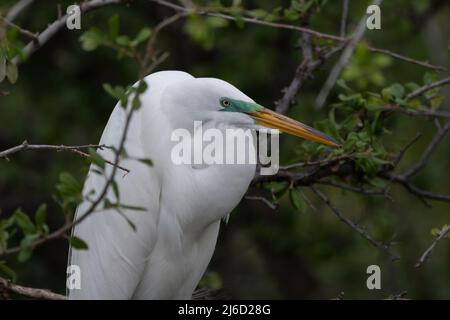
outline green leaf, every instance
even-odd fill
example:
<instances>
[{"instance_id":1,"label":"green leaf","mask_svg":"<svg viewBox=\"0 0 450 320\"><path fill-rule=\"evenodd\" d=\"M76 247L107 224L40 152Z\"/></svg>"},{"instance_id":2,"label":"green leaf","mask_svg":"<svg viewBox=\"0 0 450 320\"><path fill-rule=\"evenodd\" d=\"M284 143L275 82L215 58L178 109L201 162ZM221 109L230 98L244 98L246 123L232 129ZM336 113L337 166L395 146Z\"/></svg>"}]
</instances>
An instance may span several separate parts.
<instances>
[{"instance_id":1,"label":"green leaf","mask_svg":"<svg viewBox=\"0 0 450 320\"><path fill-rule=\"evenodd\" d=\"M141 29L135 38L130 44L133 48L134 47L138 45L146 40L151 36L152 32L153 31L149 28L145 28Z\"/></svg>"},{"instance_id":2,"label":"green leaf","mask_svg":"<svg viewBox=\"0 0 450 320\"><path fill-rule=\"evenodd\" d=\"M7 60L6 62L6 57L0 57L0 83L5 79L6 75L6 66Z\"/></svg>"},{"instance_id":3,"label":"green leaf","mask_svg":"<svg viewBox=\"0 0 450 320\"><path fill-rule=\"evenodd\" d=\"M300 190L296 188L293 188L289 190L289 196L291 203L295 209L299 210L300 212L304 212L306 208L304 199L302 194Z\"/></svg>"},{"instance_id":4,"label":"green leaf","mask_svg":"<svg viewBox=\"0 0 450 320\"><path fill-rule=\"evenodd\" d=\"M32 249L28 247L29 248L25 248L20 251L17 257L19 262L23 263L30 259L32 255Z\"/></svg>"},{"instance_id":5,"label":"green leaf","mask_svg":"<svg viewBox=\"0 0 450 320\"><path fill-rule=\"evenodd\" d=\"M104 43L104 37L101 30L97 28L93 27L81 35L79 39L80 40L82 44L82 48L86 51L92 51L96 49L101 45Z\"/></svg>"},{"instance_id":6,"label":"green leaf","mask_svg":"<svg viewBox=\"0 0 450 320\"><path fill-rule=\"evenodd\" d=\"M15 282L16 280L16 274L12 269L7 266L5 261L0 261L0 272L4 273L12 282Z\"/></svg>"},{"instance_id":7,"label":"green leaf","mask_svg":"<svg viewBox=\"0 0 450 320\"><path fill-rule=\"evenodd\" d=\"M120 197L118 185L116 181L114 180L111 181L111 186L115 196L117 200L118 202L120 198Z\"/></svg>"},{"instance_id":8,"label":"green leaf","mask_svg":"<svg viewBox=\"0 0 450 320\"><path fill-rule=\"evenodd\" d=\"M17 224L24 233L25 234L30 234L35 232L36 230L35 226L27 214L26 214L19 208L13 213L14 217Z\"/></svg>"},{"instance_id":9,"label":"green leaf","mask_svg":"<svg viewBox=\"0 0 450 320\"><path fill-rule=\"evenodd\" d=\"M272 182L267 184L266 183L265 187L275 194L284 194L284 193L289 187L289 183L287 182Z\"/></svg>"},{"instance_id":10,"label":"green leaf","mask_svg":"<svg viewBox=\"0 0 450 320\"><path fill-rule=\"evenodd\" d=\"M268 12L266 10L260 9L253 9L255 10L251 10L247 11L247 14L252 17L256 19L262 19L268 15Z\"/></svg>"},{"instance_id":11,"label":"green leaf","mask_svg":"<svg viewBox=\"0 0 450 320\"><path fill-rule=\"evenodd\" d=\"M37 210L35 216L35 221L36 225L38 228L44 226L46 222L47 211L47 207L45 203L44 202Z\"/></svg>"},{"instance_id":12,"label":"green leaf","mask_svg":"<svg viewBox=\"0 0 450 320\"><path fill-rule=\"evenodd\" d=\"M124 35L120 36L116 38L116 43L122 46L129 46L131 42L130 38L128 36Z\"/></svg>"},{"instance_id":13,"label":"green leaf","mask_svg":"<svg viewBox=\"0 0 450 320\"><path fill-rule=\"evenodd\" d=\"M225 19L220 17L207 17L206 21L210 27L211 26L213 28L220 28L227 27L229 24L228 20Z\"/></svg>"},{"instance_id":14,"label":"green leaf","mask_svg":"<svg viewBox=\"0 0 450 320\"><path fill-rule=\"evenodd\" d=\"M113 88L110 84L106 83L102 85L104 89L109 95L118 100L120 100L122 106L126 106L128 102L128 96L124 87L120 86L116 86Z\"/></svg>"},{"instance_id":15,"label":"green leaf","mask_svg":"<svg viewBox=\"0 0 450 320\"><path fill-rule=\"evenodd\" d=\"M39 238L39 234L27 234L21 241L20 245L21 249L18 256L18 261L20 262L24 262L28 260L31 256L32 254L32 250L34 242Z\"/></svg>"},{"instance_id":16,"label":"green leaf","mask_svg":"<svg viewBox=\"0 0 450 320\"><path fill-rule=\"evenodd\" d=\"M69 239L70 245L74 248L80 250L87 250L88 248L88 244L83 240L75 236L71 236Z\"/></svg>"},{"instance_id":17,"label":"green leaf","mask_svg":"<svg viewBox=\"0 0 450 320\"><path fill-rule=\"evenodd\" d=\"M66 172L64 172L60 174L59 178L60 182L58 183L56 187L57 189L60 193L63 198L72 198L77 199L81 196L82 186L73 176Z\"/></svg>"},{"instance_id":18,"label":"green leaf","mask_svg":"<svg viewBox=\"0 0 450 320\"><path fill-rule=\"evenodd\" d=\"M108 28L109 38L112 40L116 39L117 35L118 37L120 26L120 18L118 14L111 16L108 21Z\"/></svg>"},{"instance_id":19,"label":"green leaf","mask_svg":"<svg viewBox=\"0 0 450 320\"><path fill-rule=\"evenodd\" d=\"M17 81L18 77L18 69L15 63L11 62L8 62L6 68L6 75L10 83L13 84Z\"/></svg>"},{"instance_id":20,"label":"green leaf","mask_svg":"<svg viewBox=\"0 0 450 320\"><path fill-rule=\"evenodd\" d=\"M444 96L440 95L437 95L435 96L429 100L431 109L436 110L441 106L444 101Z\"/></svg>"},{"instance_id":21,"label":"green leaf","mask_svg":"<svg viewBox=\"0 0 450 320\"><path fill-rule=\"evenodd\" d=\"M449 226L447 225L443 225L440 229L438 228L434 228L431 230L431 234L435 237L438 237L441 233L445 231L445 229ZM449 233L444 237L450 239L450 233Z\"/></svg>"},{"instance_id":22,"label":"green leaf","mask_svg":"<svg viewBox=\"0 0 450 320\"><path fill-rule=\"evenodd\" d=\"M148 159L142 158L140 159L136 159L140 162L148 166L152 167L153 165L153 163L151 159Z\"/></svg>"},{"instance_id":23,"label":"green leaf","mask_svg":"<svg viewBox=\"0 0 450 320\"><path fill-rule=\"evenodd\" d=\"M91 162L104 170L106 162L103 158L95 149L91 148L90 147L88 151L89 153Z\"/></svg>"}]
</instances>

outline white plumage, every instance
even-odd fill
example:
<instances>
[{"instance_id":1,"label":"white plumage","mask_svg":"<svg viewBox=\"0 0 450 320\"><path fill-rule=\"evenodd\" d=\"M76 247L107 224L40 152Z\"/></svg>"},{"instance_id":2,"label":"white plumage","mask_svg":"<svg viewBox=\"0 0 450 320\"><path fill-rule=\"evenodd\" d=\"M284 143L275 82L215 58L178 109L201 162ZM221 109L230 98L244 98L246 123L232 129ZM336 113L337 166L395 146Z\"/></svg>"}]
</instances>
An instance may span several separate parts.
<instances>
[{"instance_id":1,"label":"white plumage","mask_svg":"<svg viewBox=\"0 0 450 320\"><path fill-rule=\"evenodd\" d=\"M119 169L115 177L122 204L146 208L144 212L133 210L123 210L124 215L137 227L135 232L123 217L112 209L99 208L74 228L73 234L89 243L89 250L71 250L69 254L69 264L80 266L81 276L81 288L69 290L69 299L190 299L213 254L219 230L220 220L231 212L244 195L255 173L255 164L219 164L205 165L175 164L171 159L171 151L176 143L170 139L175 129L185 129L194 135L194 121L202 121L203 130L215 128L223 133L229 128L278 128L282 131L301 137L334 146L338 146L334 140L299 122L264 108L227 82L211 78L195 78L185 72L173 71L163 71L145 77L149 89L141 96L142 107L133 113L124 147L128 156L120 160L119 165L131 171L123 177ZM118 148L128 112L117 104L104 130L100 143ZM84 198L95 200L107 181L105 177L94 172L92 166L83 189ZM90 204L88 199L77 208L76 219L85 214ZM106 149L99 152L105 159L113 161L114 151ZM118 202L112 189L105 197L113 203ZM134 159L151 159L154 164L152 168ZM255 150L253 137L247 145L247 152ZM106 166L107 177L112 170L112 166ZM242 129L238 134L245 134Z\"/></svg>"},{"instance_id":2,"label":"white plumage","mask_svg":"<svg viewBox=\"0 0 450 320\"><path fill-rule=\"evenodd\" d=\"M254 122L245 114L218 112L218 100L224 96L247 101L253 101L227 82L216 79L202 78L197 79L186 73L177 71L166 71L149 75L145 80L148 84L148 90L141 96L142 108L133 114L124 148L130 157L152 159L154 166L150 167L138 161L125 159L119 163L131 171L123 177L119 169L116 176L121 201L126 204L148 208L146 212L124 210L125 214L138 227L135 233L125 219L112 209L96 212L74 228L74 235L86 241L89 246L88 250L71 250L70 264L79 266L81 271L81 289L69 290L69 299L189 299L202 276L213 254L219 229L220 219L230 213L244 195L255 173L255 165L219 165L196 168L188 165L174 165L170 159L170 152L173 144L170 140L171 132L177 128L193 129L193 120L202 120L204 127L227 127L225 120L247 123ZM126 115L123 108L117 104L104 130L100 144L118 146ZM100 192L105 182L105 177L90 172L86 180L83 193ZM114 160L113 150L104 150L99 152L105 159ZM77 210L76 217L81 216L89 204L86 200ZM114 193L110 191L107 197L115 202ZM88 196L95 200L95 193Z\"/></svg>"}]
</instances>

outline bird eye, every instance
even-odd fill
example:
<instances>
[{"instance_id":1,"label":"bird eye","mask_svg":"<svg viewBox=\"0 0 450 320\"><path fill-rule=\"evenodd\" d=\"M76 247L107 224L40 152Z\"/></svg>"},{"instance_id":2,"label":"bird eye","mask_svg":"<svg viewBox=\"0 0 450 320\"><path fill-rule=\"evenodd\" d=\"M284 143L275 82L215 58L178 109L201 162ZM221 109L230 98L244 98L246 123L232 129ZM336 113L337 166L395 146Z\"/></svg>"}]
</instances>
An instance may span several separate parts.
<instances>
[{"instance_id":1,"label":"bird eye","mask_svg":"<svg viewBox=\"0 0 450 320\"><path fill-rule=\"evenodd\" d=\"M231 105L230 101L225 99L225 100L222 101L223 106L225 107L229 107Z\"/></svg>"}]
</instances>

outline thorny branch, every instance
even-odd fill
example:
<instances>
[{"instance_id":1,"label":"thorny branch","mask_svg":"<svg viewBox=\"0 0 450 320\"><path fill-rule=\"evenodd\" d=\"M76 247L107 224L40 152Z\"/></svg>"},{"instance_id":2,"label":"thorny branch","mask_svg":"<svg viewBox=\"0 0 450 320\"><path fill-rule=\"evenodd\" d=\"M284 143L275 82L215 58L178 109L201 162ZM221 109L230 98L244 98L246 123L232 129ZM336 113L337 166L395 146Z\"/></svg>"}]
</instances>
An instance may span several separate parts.
<instances>
[{"instance_id":1,"label":"thorny branch","mask_svg":"<svg viewBox=\"0 0 450 320\"><path fill-rule=\"evenodd\" d=\"M93 144L76 146L56 145L45 145L29 144L26 140L21 144L6 150L0 152L0 158L4 158L8 159L8 155L9 156L20 151L31 150L42 150L65 151L75 153L83 157L88 158L91 156L87 153L80 150L87 149L91 148L95 149L99 149L101 150L107 148L111 149L111 146L101 145L97 145ZM123 167L118 165L118 168L128 173L130 172L129 169ZM114 165L114 163L106 159L105 162L111 165Z\"/></svg>"}]
</instances>

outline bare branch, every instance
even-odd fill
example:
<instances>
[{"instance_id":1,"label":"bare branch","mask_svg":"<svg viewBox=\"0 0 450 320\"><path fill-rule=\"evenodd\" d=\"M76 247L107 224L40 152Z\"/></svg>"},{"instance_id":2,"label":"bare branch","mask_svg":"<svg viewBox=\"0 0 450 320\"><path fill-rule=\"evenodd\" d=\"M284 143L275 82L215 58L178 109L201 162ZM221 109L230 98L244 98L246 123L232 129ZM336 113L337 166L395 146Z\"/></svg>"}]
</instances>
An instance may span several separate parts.
<instances>
[{"instance_id":1,"label":"bare branch","mask_svg":"<svg viewBox=\"0 0 450 320\"><path fill-rule=\"evenodd\" d=\"M310 34L316 37L326 39L338 41L344 41L345 39L339 36L324 33L317 31L304 27L288 24L265 21L253 18L243 17L238 18L243 21L248 23L266 26L271 27L298 31ZM195 13L195 14L211 16L218 17L228 20L237 20L237 18L229 15L218 13L208 12L207 8L203 8L198 6L188 8L163 0L149 0L151 1L164 6L168 7L177 11L182 11L191 14Z\"/></svg>"},{"instance_id":2,"label":"bare branch","mask_svg":"<svg viewBox=\"0 0 450 320\"><path fill-rule=\"evenodd\" d=\"M411 99L421 95L426 92L435 88L440 87L445 85L450 84L450 77L448 77L432 83L429 83L423 86L412 92L406 96L406 99Z\"/></svg>"},{"instance_id":3,"label":"bare branch","mask_svg":"<svg viewBox=\"0 0 450 320\"><path fill-rule=\"evenodd\" d=\"M347 22L348 18L348 14L349 0L343 0L342 8L342 14L340 28L340 35L341 37L345 37L346 33Z\"/></svg>"},{"instance_id":4,"label":"bare branch","mask_svg":"<svg viewBox=\"0 0 450 320\"><path fill-rule=\"evenodd\" d=\"M277 105L276 110L278 112L284 114L288 111L289 107L294 101L300 90L303 86L305 81L312 76L313 72L319 68L329 59L336 53L343 49L343 43L340 44L326 53L320 56L314 61L307 59L303 59L299 66L298 66L294 77L289 85L285 90L283 97L279 101L275 103Z\"/></svg>"},{"instance_id":5,"label":"bare branch","mask_svg":"<svg viewBox=\"0 0 450 320\"><path fill-rule=\"evenodd\" d=\"M61 29L65 26L68 16L67 14L61 17L60 17L39 34L35 40L31 41L24 47L23 51L28 57L32 54L46 43ZM80 4L80 10L82 14L104 6L114 4L118 4L124 0L91 0L81 3ZM17 64L21 62L17 57L12 61Z\"/></svg>"},{"instance_id":6,"label":"bare branch","mask_svg":"<svg viewBox=\"0 0 450 320\"><path fill-rule=\"evenodd\" d=\"M26 140L21 144L6 150L0 152L0 158L6 158L11 155L20 151L31 150L44 150L65 151L72 152L89 159L90 155L86 153L81 151L81 149L89 149L87 148L102 149L107 148L111 149L112 147L105 145L100 145L92 144L75 146L57 145L47 145L29 144ZM119 165L118 168L129 174L130 170ZM114 165L114 163L110 161L105 159L105 162L111 165Z\"/></svg>"},{"instance_id":7,"label":"bare branch","mask_svg":"<svg viewBox=\"0 0 450 320\"><path fill-rule=\"evenodd\" d=\"M66 223L60 228L51 233L45 237L37 239L31 246L33 249L49 241L60 238L65 237L67 232L71 230L75 226L83 221L93 213L94 213L99 204L103 201L110 187L113 183L118 168L118 164L120 159L120 155L124 147L125 142L131 120L133 114L134 108L130 108L126 117L124 127L117 150L115 150L115 156L111 173L107 179L105 184L102 189L99 193L98 197L92 202L88 208L81 216L70 223ZM21 248L20 246L7 249L2 255L9 254L20 252Z\"/></svg>"},{"instance_id":8,"label":"bare branch","mask_svg":"<svg viewBox=\"0 0 450 320\"><path fill-rule=\"evenodd\" d=\"M421 133L417 133L415 137L405 145L404 145L398 153L394 161L394 163L393 167L395 168L399 164L407 150L423 135Z\"/></svg>"},{"instance_id":9,"label":"bare branch","mask_svg":"<svg viewBox=\"0 0 450 320\"><path fill-rule=\"evenodd\" d=\"M424 167L428 161L431 155L450 129L450 120L448 120L443 127L442 126L440 131L439 129L433 138L427 146L427 147L416 164L409 169L409 170L402 174L406 179L411 177L419 171Z\"/></svg>"},{"instance_id":10,"label":"bare branch","mask_svg":"<svg viewBox=\"0 0 450 320\"><path fill-rule=\"evenodd\" d=\"M392 197L388 194L387 189L377 190L368 190L363 187L355 187L350 185L337 183L332 181L325 181L321 180L316 182L316 183L330 186L344 190L350 191L355 193L359 193L365 195L371 195L382 196L386 197L392 201Z\"/></svg>"},{"instance_id":11,"label":"bare branch","mask_svg":"<svg viewBox=\"0 0 450 320\"><path fill-rule=\"evenodd\" d=\"M391 261L399 260L399 257L391 253L389 249L389 246L382 243L372 238L366 231L351 220L342 214L339 209L333 205L329 199L319 190L313 186L311 186L312 191L324 202L333 213L337 216L339 220L346 224L358 233L364 238L369 241L372 245L379 249L388 256L390 257Z\"/></svg>"},{"instance_id":12,"label":"bare branch","mask_svg":"<svg viewBox=\"0 0 450 320\"><path fill-rule=\"evenodd\" d=\"M270 209L275 210L279 207L278 206L270 201L264 197L260 196L245 196L245 199L250 200L256 201L260 201L262 202L270 208Z\"/></svg>"},{"instance_id":13,"label":"bare branch","mask_svg":"<svg viewBox=\"0 0 450 320\"><path fill-rule=\"evenodd\" d=\"M53 300L65 300L66 298L65 296L49 291L51 290L26 287L15 284L8 280L0 277L0 289L7 292L16 294L30 298L36 299Z\"/></svg>"},{"instance_id":14,"label":"bare branch","mask_svg":"<svg viewBox=\"0 0 450 320\"><path fill-rule=\"evenodd\" d=\"M428 260L432 253L432 252L437 244L450 233L450 222L444 229L439 232L439 235L436 236L434 240L431 244L425 251L420 258L415 267L419 267Z\"/></svg>"},{"instance_id":15,"label":"bare branch","mask_svg":"<svg viewBox=\"0 0 450 320\"><path fill-rule=\"evenodd\" d=\"M383 107L384 112L385 111L389 111L401 113L410 116L421 116L430 118L435 119L436 117L441 118L450 118L450 112L444 111L439 111L431 110L427 108L423 108L418 110L414 110L405 108L398 105L390 104L388 104Z\"/></svg>"},{"instance_id":16,"label":"bare branch","mask_svg":"<svg viewBox=\"0 0 450 320\"><path fill-rule=\"evenodd\" d=\"M16 24L12 22L6 18L0 15L0 20L1 20L7 25L16 29L22 34L30 38L34 41L37 41L37 35L28 30L22 28Z\"/></svg>"},{"instance_id":17,"label":"bare branch","mask_svg":"<svg viewBox=\"0 0 450 320\"><path fill-rule=\"evenodd\" d=\"M364 14L359 23L353 35L349 41L342 54L340 58L331 71L328 78L325 83L318 95L316 101L316 105L318 108L322 108L330 92L341 73L344 68L348 63L358 42L362 39L366 29L366 14ZM373 0L372 5L380 5L383 0Z\"/></svg>"},{"instance_id":18,"label":"bare branch","mask_svg":"<svg viewBox=\"0 0 450 320\"><path fill-rule=\"evenodd\" d=\"M447 71L447 69L441 66L431 64L427 62L417 60L397 53L393 52L389 50L368 46L368 49L372 52L380 53L386 55L390 56L399 60L418 65L427 68L439 71Z\"/></svg>"},{"instance_id":19,"label":"bare branch","mask_svg":"<svg viewBox=\"0 0 450 320\"><path fill-rule=\"evenodd\" d=\"M35 1L33 0L20 0L11 8L7 14L6 19L11 22L13 22L20 13L24 10L31 4Z\"/></svg>"}]
</instances>

